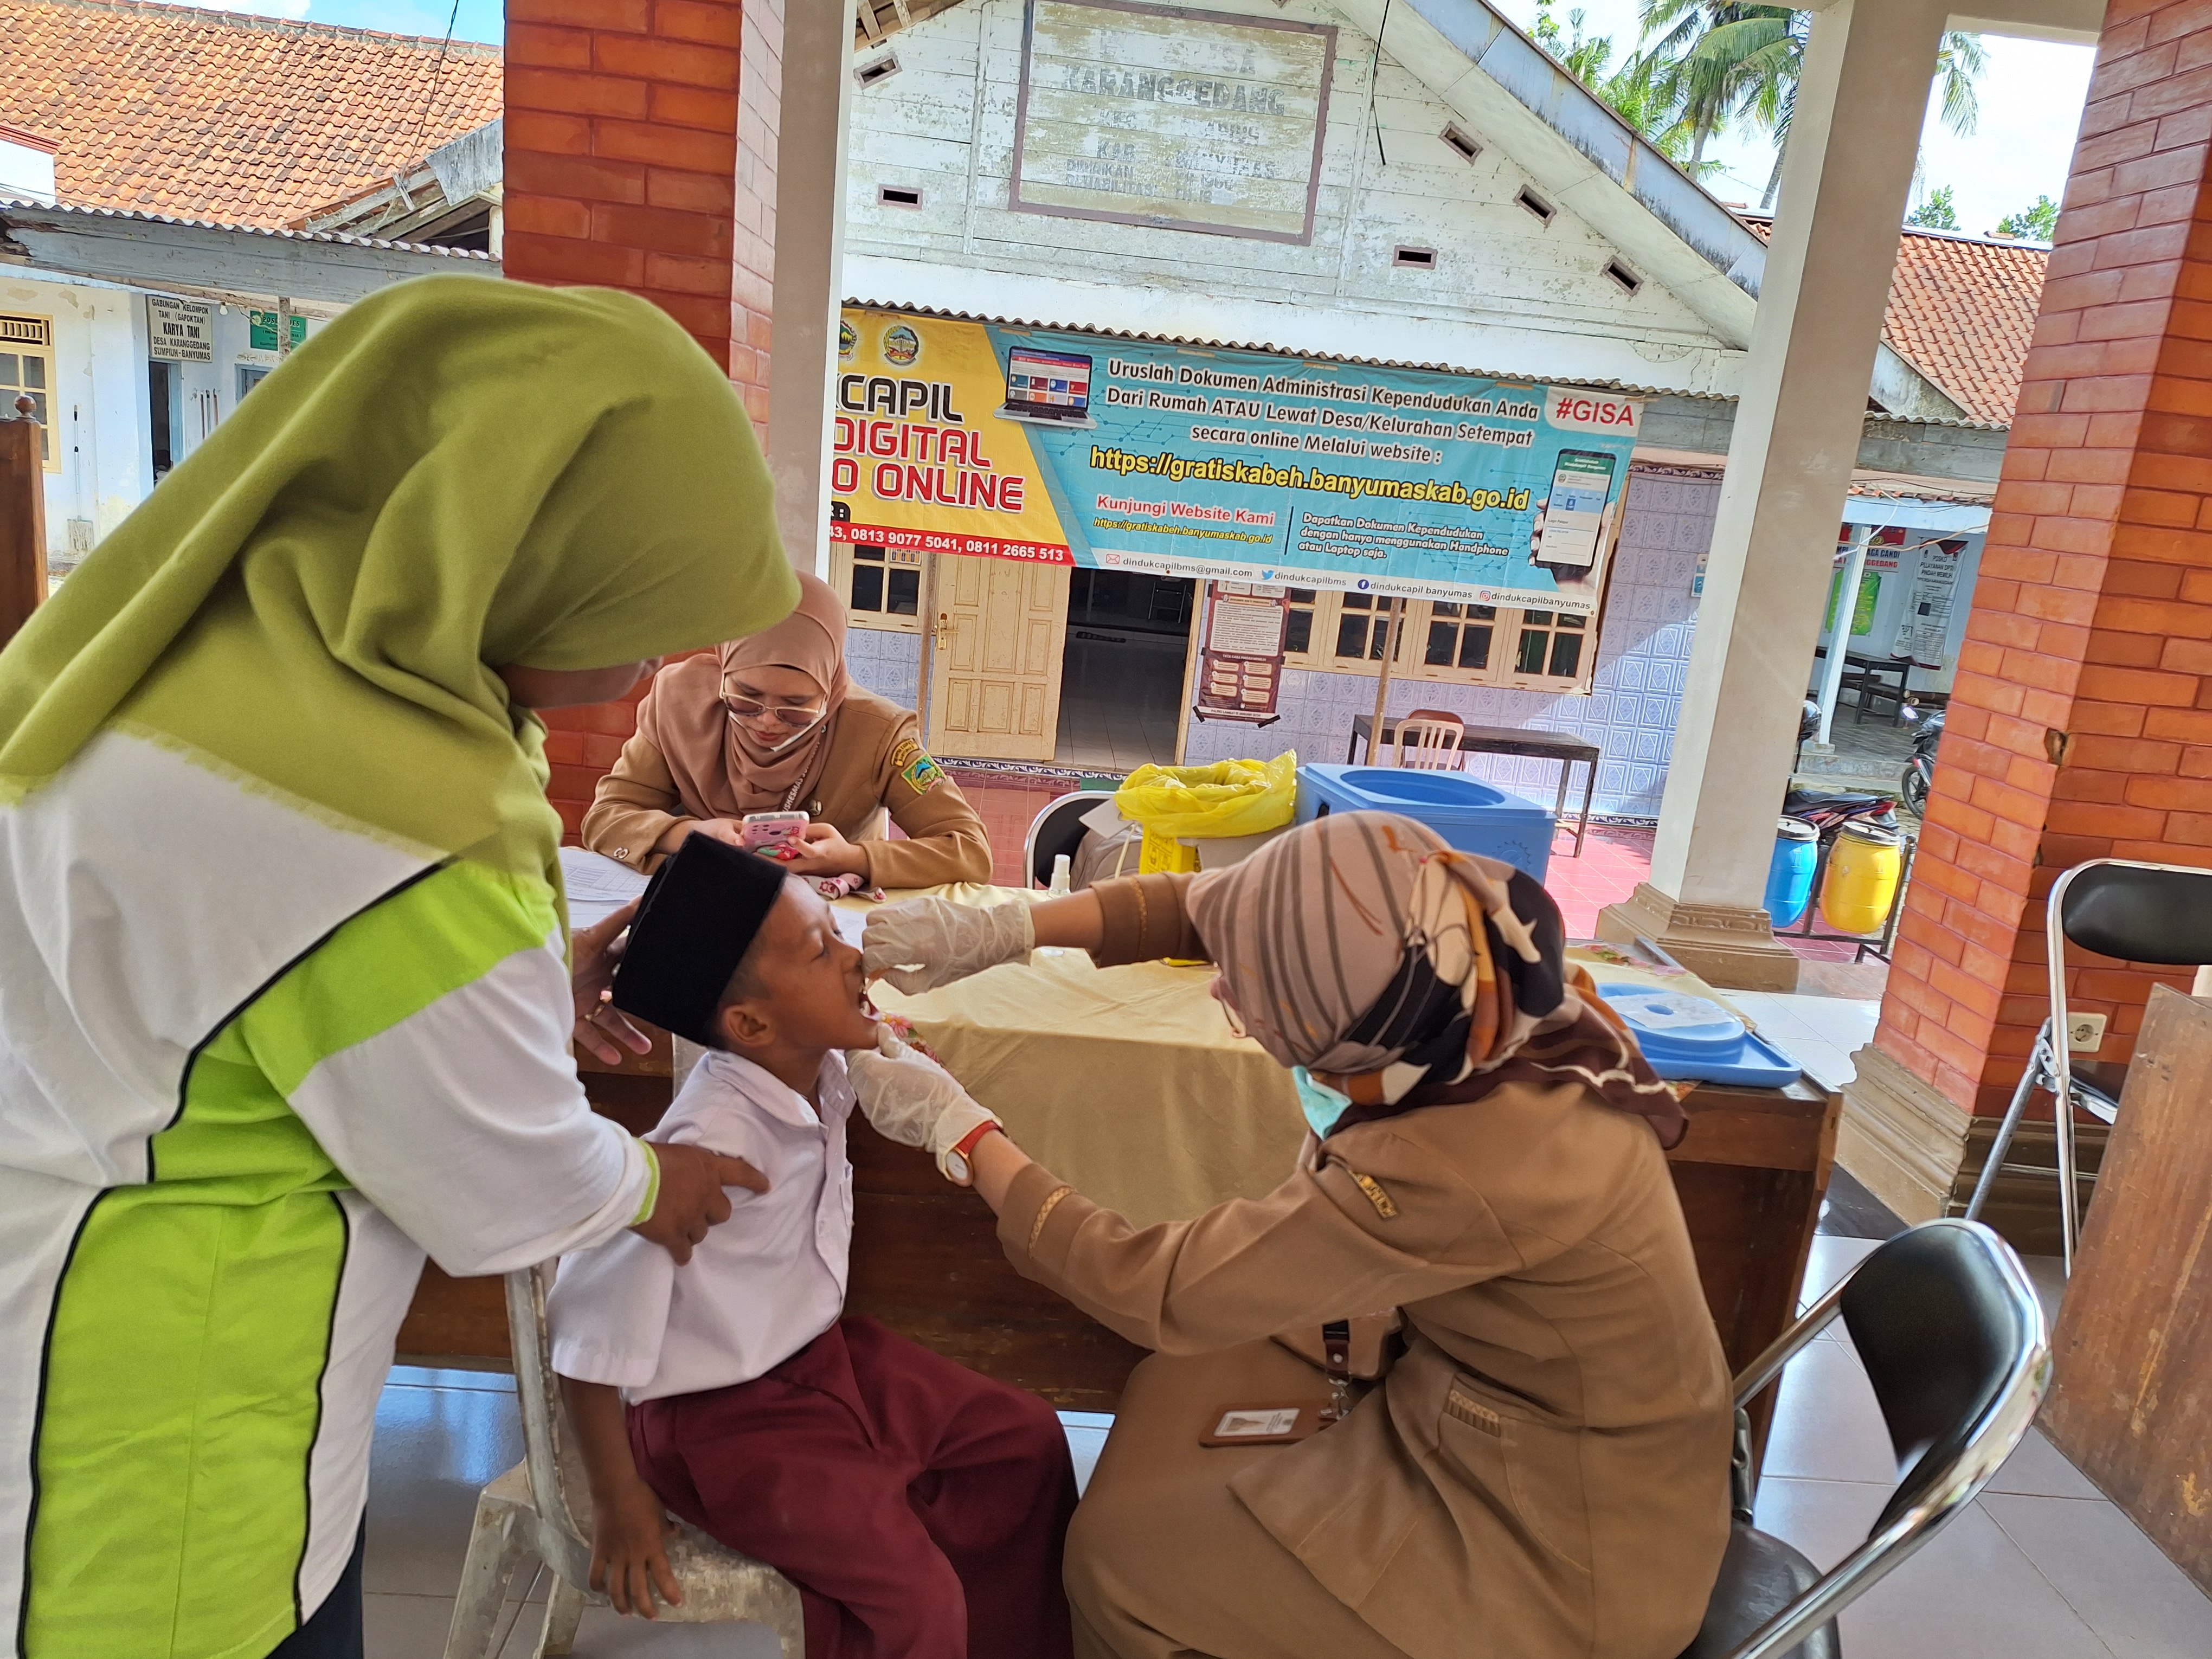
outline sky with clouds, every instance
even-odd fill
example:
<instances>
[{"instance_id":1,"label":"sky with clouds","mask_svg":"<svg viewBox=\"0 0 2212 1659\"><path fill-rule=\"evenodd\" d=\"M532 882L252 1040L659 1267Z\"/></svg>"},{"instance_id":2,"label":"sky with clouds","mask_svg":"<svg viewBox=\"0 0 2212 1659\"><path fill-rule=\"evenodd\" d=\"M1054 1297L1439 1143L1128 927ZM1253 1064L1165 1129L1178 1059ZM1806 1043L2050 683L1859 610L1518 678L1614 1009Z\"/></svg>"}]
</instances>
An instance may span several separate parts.
<instances>
[{"instance_id":1,"label":"sky with clouds","mask_svg":"<svg viewBox=\"0 0 2212 1659\"><path fill-rule=\"evenodd\" d=\"M1950 133L1931 111L1923 138L1921 191L1948 185L1953 189L1960 229L1977 234L1990 232L2005 215L2030 207L2039 195L2062 196L2094 55L2089 47L1993 38L1984 40L1990 64L1979 84L1981 117L1972 135ZM233 0L230 9L342 25L440 37L452 26L454 39L498 43L502 36L503 0ZM1725 136L1707 151L1724 167L1705 182L1723 200L1757 205L1768 178L1774 151L1765 134L1752 132ZM1616 64L1633 51L1638 35L1638 0L1581 0L1584 33L1612 39ZM1510 14L1526 27L1536 15L1533 0L1503 0ZM1553 9L1565 29L1574 5L1556 0Z\"/></svg>"}]
</instances>

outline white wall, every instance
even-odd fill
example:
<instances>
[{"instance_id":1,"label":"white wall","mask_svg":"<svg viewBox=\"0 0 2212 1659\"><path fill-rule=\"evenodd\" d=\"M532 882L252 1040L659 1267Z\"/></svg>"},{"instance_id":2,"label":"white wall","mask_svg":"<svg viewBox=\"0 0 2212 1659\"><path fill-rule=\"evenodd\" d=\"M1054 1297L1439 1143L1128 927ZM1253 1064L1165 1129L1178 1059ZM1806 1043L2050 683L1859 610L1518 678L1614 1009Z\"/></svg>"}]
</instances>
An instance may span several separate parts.
<instances>
[{"instance_id":1,"label":"white wall","mask_svg":"<svg viewBox=\"0 0 2212 1659\"><path fill-rule=\"evenodd\" d=\"M153 489L148 336L143 292L106 283L13 270L0 272L0 312L48 317L53 323L55 380L49 399L61 471L46 475L49 558L71 558L70 522L88 524L94 544L127 517ZM198 446L204 425L217 423L236 406L239 364L275 368L277 354L252 349L247 307L217 306L212 364L181 363L184 397L174 433L179 461ZM310 336L324 325L311 318Z\"/></svg>"},{"instance_id":2,"label":"white wall","mask_svg":"<svg viewBox=\"0 0 2212 1659\"><path fill-rule=\"evenodd\" d=\"M1374 44L1316 0L1230 0L1214 9L1340 27L1313 238L1308 246L1012 211L1009 206L1023 20L1022 0L971 0L890 37L901 72L855 91L852 104L847 222L848 288L896 282L896 260L912 269L913 293L852 293L858 299L911 305L940 291L945 271L965 270L1146 289L1147 304L1171 304L1176 295L1248 301L1295 318L1302 337L1275 339L1287 349L1373 356L1372 328L1428 318L1456 336L1452 351L1437 343L1419 359L1530 376L1592 374L1592 342L1606 343L1613 374L1632 384L1700 392L1733 385L1734 359L1690 308L1650 280L1632 298L1603 272L1617 250L1563 207L1546 227L1514 199L1528 179L1486 132L1478 160L1465 161L1439 137L1448 119L1468 127L1395 63L1383 62L1370 121ZM1400 244L1435 248L1439 264L1430 272L1395 268L1391 258ZM921 187L920 210L879 205L879 185ZM1121 326L1121 319L1070 315L1044 320Z\"/></svg>"}]
</instances>

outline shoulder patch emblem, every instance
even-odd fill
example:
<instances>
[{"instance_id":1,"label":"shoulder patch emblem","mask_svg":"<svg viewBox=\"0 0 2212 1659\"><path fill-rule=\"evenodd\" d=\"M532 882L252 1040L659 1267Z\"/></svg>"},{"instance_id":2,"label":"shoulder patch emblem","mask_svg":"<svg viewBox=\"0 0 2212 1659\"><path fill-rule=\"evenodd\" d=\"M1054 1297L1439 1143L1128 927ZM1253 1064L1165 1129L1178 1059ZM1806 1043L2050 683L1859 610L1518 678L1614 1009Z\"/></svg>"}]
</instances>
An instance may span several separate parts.
<instances>
[{"instance_id":1,"label":"shoulder patch emblem","mask_svg":"<svg viewBox=\"0 0 2212 1659\"><path fill-rule=\"evenodd\" d=\"M893 769L915 794L927 794L945 777L942 766L912 738L902 738L893 746L890 757Z\"/></svg>"},{"instance_id":2,"label":"shoulder patch emblem","mask_svg":"<svg viewBox=\"0 0 2212 1659\"><path fill-rule=\"evenodd\" d=\"M1399 1212L1398 1207L1388 1192L1380 1182L1366 1174L1348 1170L1346 1173L1374 1207L1380 1217L1385 1220L1396 1218Z\"/></svg>"}]
</instances>

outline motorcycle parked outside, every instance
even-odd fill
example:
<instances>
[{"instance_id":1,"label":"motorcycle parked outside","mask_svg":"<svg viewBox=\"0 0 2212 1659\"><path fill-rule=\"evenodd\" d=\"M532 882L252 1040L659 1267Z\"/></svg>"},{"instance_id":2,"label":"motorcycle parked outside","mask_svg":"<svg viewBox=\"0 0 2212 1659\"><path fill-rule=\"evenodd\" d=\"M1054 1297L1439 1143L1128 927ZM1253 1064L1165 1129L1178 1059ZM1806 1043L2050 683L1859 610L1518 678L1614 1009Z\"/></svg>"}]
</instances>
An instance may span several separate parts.
<instances>
[{"instance_id":1,"label":"motorcycle parked outside","mask_svg":"<svg viewBox=\"0 0 2212 1659\"><path fill-rule=\"evenodd\" d=\"M1931 786L1936 759L1945 722L1945 709L1923 710L1909 704L1903 711L1904 720L1917 726L1911 751L1901 781L1901 797L1907 809L1916 815L1924 815Z\"/></svg>"},{"instance_id":2,"label":"motorcycle parked outside","mask_svg":"<svg viewBox=\"0 0 2212 1659\"><path fill-rule=\"evenodd\" d=\"M1847 823L1856 821L1893 831L1899 828L1893 797L1857 792L1834 792L1792 788L1786 794L1782 813L1814 826L1823 846L1832 846L1838 831Z\"/></svg>"}]
</instances>

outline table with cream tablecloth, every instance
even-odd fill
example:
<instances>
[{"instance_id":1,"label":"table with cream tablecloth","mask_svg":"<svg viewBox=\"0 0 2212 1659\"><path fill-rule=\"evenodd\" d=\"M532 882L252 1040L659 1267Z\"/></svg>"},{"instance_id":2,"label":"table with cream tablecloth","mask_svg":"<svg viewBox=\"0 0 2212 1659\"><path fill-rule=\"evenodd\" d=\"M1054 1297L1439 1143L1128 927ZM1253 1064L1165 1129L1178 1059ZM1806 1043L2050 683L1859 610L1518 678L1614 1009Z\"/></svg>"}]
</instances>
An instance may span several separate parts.
<instances>
[{"instance_id":1,"label":"table with cream tablecloth","mask_svg":"<svg viewBox=\"0 0 2212 1659\"><path fill-rule=\"evenodd\" d=\"M1140 1225L1186 1218L1226 1200L1269 1192L1291 1170L1306 1128L1288 1073L1231 1027L1209 990L1212 969L1151 963L1098 969L1080 951L1046 951L920 996L876 988L880 1007L912 1021L916 1033L1040 1163ZM1139 1352L1036 1285L1018 1278L997 1247L991 1215L974 1194L948 1186L922 1154L885 1142L856 1118L849 1142L855 1170L856 1218L848 1305L984 1372L1034 1389L1065 1407L1109 1410ZM1708 1296L1732 1364L1741 1366L1787 1324L1825 1186L1835 1135L1837 1100L1802 1083L1786 1090L1699 1087L1686 1101L1692 1131L1670 1157ZM505 1358L507 1349L496 1280L449 1280L429 1268L400 1345L407 1354ZM594 1107L640 1132L656 1121L672 1094L672 1051L664 1036L652 1055L610 1069L579 1056ZM1600 982L1658 983L1725 999L1691 975L1661 976L1600 959L1586 959ZM1023 902L1042 896L966 884L933 890L963 903ZM840 901L841 930L854 937L873 904Z\"/></svg>"}]
</instances>

